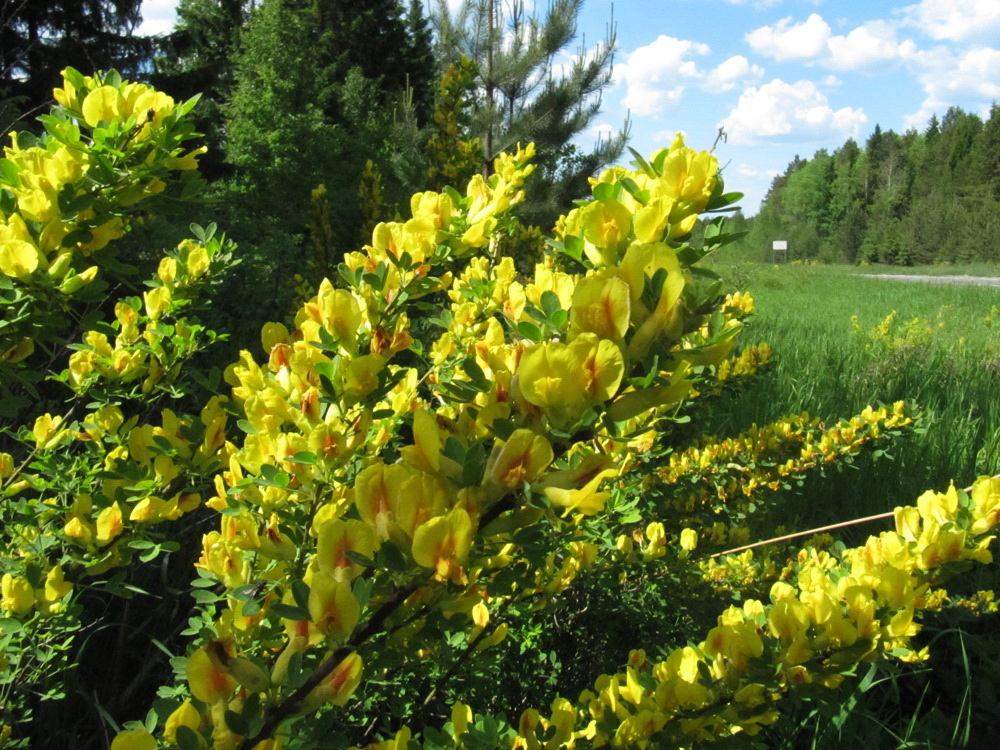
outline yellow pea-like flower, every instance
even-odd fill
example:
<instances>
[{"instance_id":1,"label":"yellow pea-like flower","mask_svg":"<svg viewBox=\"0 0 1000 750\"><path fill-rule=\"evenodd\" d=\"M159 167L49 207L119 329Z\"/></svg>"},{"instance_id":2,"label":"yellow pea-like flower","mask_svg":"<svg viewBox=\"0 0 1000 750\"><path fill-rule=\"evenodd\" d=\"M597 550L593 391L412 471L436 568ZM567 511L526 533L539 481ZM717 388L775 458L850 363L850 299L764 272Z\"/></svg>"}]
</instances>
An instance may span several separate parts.
<instances>
[{"instance_id":1,"label":"yellow pea-like flower","mask_svg":"<svg viewBox=\"0 0 1000 750\"><path fill-rule=\"evenodd\" d=\"M360 683L363 670L363 659L358 653L354 652L341 661L324 680L305 697L302 704L302 713L308 713L327 703L337 706L344 706L356 690Z\"/></svg>"},{"instance_id":2,"label":"yellow pea-like flower","mask_svg":"<svg viewBox=\"0 0 1000 750\"><path fill-rule=\"evenodd\" d=\"M222 702L227 701L238 686L237 680L214 659L209 654L208 647L204 646L195 651L189 658L187 662L187 680L191 694L197 699L211 705Z\"/></svg>"},{"instance_id":3,"label":"yellow pea-like flower","mask_svg":"<svg viewBox=\"0 0 1000 750\"><path fill-rule=\"evenodd\" d=\"M591 332L603 339L621 341L624 337L629 325L631 314L630 286L623 280L614 276L592 275L582 279L577 283L572 299L569 334L571 338L582 332Z\"/></svg>"},{"instance_id":4,"label":"yellow pea-like flower","mask_svg":"<svg viewBox=\"0 0 1000 750\"><path fill-rule=\"evenodd\" d=\"M27 280L40 264L40 253L37 247L30 242L20 239L0 239L0 272L7 276L21 280Z\"/></svg>"},{"instance_id":5,"label":"yellow pea-like flower","mask_svg":"<svg viewBox=\"0 0 1000 750\"><path fill-rule=\"evenodd\" d=\"M311 620L318 631L330 637L335 641L343 641L352 633L360 617L360 606L351 589L350 581L343 577L339 579L319 569L312 576L309 582L310 590L308 605Z\"/></svg>"},{"instance_id":6,"label":"yellow pea-like flower","mask_svg":"<svg viewBox=\"0 0 1000 750\"><path fill-rule=\"evenodd\" d=\"M597 492L597 488L604 479L616 474L614 470L608 469L598 473L581 489L566 489L555 487L545 487L544 494L554 505L564 508L564 516L572 512L577 512L585 516L593 515L602 511L607 500L611 494L607 492Z\"/></svg>"},{"instance_id":7,"label":"yellow pea-like flower","mask_svg":"<svg viewBox=\"0 0 1000 750\"><path fill-rule=\"evenodd\" d=\"M107 85L103 85L89 92L82 103L82 111L85 123L92 128L96 127L103 122L110 122L119 118L124 102L123 98L117 88Z\"/></svg>"},{"instance_id":8,"label":"yellow pea-like flower","mask_svg":"<svg viewBox=\"0 0 1000 750\"><path fill-rule=\"evenodd\" d=\"M124 528L121 506L117 503L115 503L100 512L96 520L96 541L99 546L103 546L109 543L123 532Z\"/></svg>"},{"instance_id":9,"label":"yellow pea-like flower","mask_svg":"<svg viewBox=\"0 0 1000 750\"><path fill-rule=\"evenodd\" d=\"M579 416L585 407L587 384L583 364L574 349L560 342L546 342L535 346L525 352L520 361L517 372L517 380L520 391L526 401L541 408L556 426L563 426Z\"/></svg>"},{"instance_id":10,"label":"yellow pea-like flower","mask_svg":"<svg viewBox=\"0 0 1000 750\"><path fill-rule=\"evenodd\" d=\"M412 552L415 561L423 567L433 569L438 580L444 581L461 577L463 563L468 555L472 542L473 524L470 516L464 508L456 507L444 515L434 518L417 528L414 533Z\"/></svg>"},{"instance_id":11,"label":"yellow pea-like flower","mask_svg":"<svg viewBox=\"0 0 1000 750\"><path fill-rule=\"evenodd\" d=\"M0 600L0 608L9 614L22 617L33 609L35 601L35 594L28 580L22 576L16 577L9 573L5 573L0 584L0 592L3 596Z\"/></svg>"},{"instance_id":12,"label":"yellow pea-like flower","mask_svg":"<svg viewBox=\"0 0 1000 750\"><path fill-rule=\"evenodd\" d=\"M177 744L176 734L178 729L183 726L193 731L197 731L201 723L202 716L193 705L190 699L185 699L183 703L169 715L165 723L163 734L165 739L172 744Z\"/></svg>"},{"instance_id":13,"label":"yellow pea-like flower","mask_svg":"<svg viewBox=\"0 0 1000 750\"><path fill-rule=\"evenodd\" d=\"M529 482L539 477L552 461L554 454L550 443L545 437L527 429L522 428L514 431L506 442L496 444L486 466L486 475L492 482L506 489L518 489L525 481Z\"/></svg>"},{"instance_id":14,"label":"yellow pea-like flower","mask_svg":"<svg viewBox=\"0 0 1000 750\"><path fill-rule=\"evenodd\" d=\"M347 552L354 552L371 558L375 555L376 539L373 527L363 521L355 519L337 519L323 522L318 531L317 550L315 558L319 570L339 581L351 581L363 572L362 567L347 558Z\"/></svg>"},{"instance_id":15,"label":"yellow pea-like flower","mask_svg":"<svg viewBox=\"0 0 1000 750\"><path fill-rule=\"evenodd\" d=\"M151 733L144 729L135 729L119 732L111 743L111 750L156 750L157 746L156 740Z\"/></svg>"}]
</instances>

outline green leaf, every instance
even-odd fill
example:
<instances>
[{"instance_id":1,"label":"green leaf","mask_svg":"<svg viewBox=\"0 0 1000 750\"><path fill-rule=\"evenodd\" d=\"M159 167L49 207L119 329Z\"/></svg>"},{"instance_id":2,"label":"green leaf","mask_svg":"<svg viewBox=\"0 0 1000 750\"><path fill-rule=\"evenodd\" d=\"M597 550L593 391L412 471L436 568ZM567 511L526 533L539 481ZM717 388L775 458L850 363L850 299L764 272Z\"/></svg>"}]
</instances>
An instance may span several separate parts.
<instances>
[{"instance_id":1,"label":"green leaf","mask_svg":"<svg viewBox=\"0 0 1000 750\"><path fill-rule=\"evenodd\" d=\"M482 370L474 358L468 357L462 362L461 369L469 378L472 384L480 391L484 391L489 390L490 384Z\"/></svg>"},{"instance_id":2,"label":"green leaf","mask_svg":"<svg viewBox=\"0 0 1000 750\"><path fill-rule=\"evenodd\" d=\"M667 277L668 271L663 268L658 268L651 279L648 274L644 274L645 281L641 297L641 302L650 310L655 310L662 294L663 285Z\"/></svg>"},{"instance_id":3,"label":"green leaf","mask_svg":"<svg viewBox=\"0 0 1000 750\"><path fill-rule=\"evenodd\" d=\"M557 311L562 310L560 299L556 293L550 290L546 290L542 292L540 300L541 309L550 320Z\"/></svg>"},{"instance_id":4,"label":"green leaf","mask_svg":"<svg viewBox=\"0 0 1000 750\"><path fill-rule=\"evenodd\" d=\"M291 587L293 598L297 605L307 612L309 608L310 587L303 581L298 579L292 582Z\"/></svg>"},{"instance_id":5,"label":"green leaf","mask_svg":"<svg viewBox=\"0 0 1000 750\"><path fill-rule=\"evenodd\" d=\"M564 239L564 253L582 264L583 261L584 243L582 238L575 235L567 235Z\"/></svg>"},{"instance_id":6,"label":"green leaf","mask_svg":"<svg viewBox=\"0 0 1000 750\"><path fill-rule=\"evenodd\" d=\"M649 177L655 177L659 175L638 151L631 147L628 147L628 149L634 157L634 163L636 167L646 172Z\"/></svg>"},{"instance_id":7,"label":"green leaf","mask_svg":"<svg viewBox=\"0 0 1000 750\"><path fill-rule=\"evenodd\" d=\"M401 551L391 542L387 541L382 543L376 556L380 566L388 570L395 572L403 572L406 568L406 561Z\"/></svg>"},{"instance_id":8,"label":"green leaf","mask_svg":"<svg viewBox=\"0 0 1000 750\"><path fill-rule=\"evenodd\" d=\"M621 185L602 182L599 182L592 190L595 199L600 200L609 201L613 200L617 201L621 194L622 190Z\"/></svg>"},{"instance_id":9,"label":"green leaf","mask_svg":"<svg viewBox=\"0 0 1000 750\"><path fill-rule=\"evenodd\" d=\"M225 722L228 728L236 734L244 736L249 733L249 728L247 723L241 714L235 712L227 709L224 713Z\"/></svg>"},{"instance_id":10,"label":"green leaf","mask_svg":"<svg viewBox=\"0 0 1000 750\"><path fill-rule=\"evenodd\" d=\"M21 183L18 167L8 159L4 158L0 160L0 181L12 187L19 187Z\"/></svg>"},{"instance_id":11,"label":"green leaf","mask_svg":"<svg viewBox=\"0 0 1000 750\"><path fill-rule=\"evenodd\" d=\"M202 746L202 742L199 736L195 731L184 725L177 726L175 737L178 747L182 750L200 750Z\"/></svg>"},{"instance_id":12,"label":"green leaf","mask_svg":"<svg viewBox=\"0 0 1000 750\"><path fill-rule=\"evenodd\" d=\"M363 554L353 550L346 550L344 555L352 562L366 568L376 568L376 563L371 558Z\"/></svg>"},{"instance_id":13,"label":"green leaf","mask_svg":"<svg viewBox=\"0 0 1000 750\"><path fill-rule=\"evenodd\" d=\"M539 327L527 321L523 321L517 324L517 331L525 338L535 343L541 342L542 337L542 333Z\"/></svg>"},{"instance_id":14,"label":"green leaf","mask_svg":"<svg viewBox=\"0 0 1000 750\"><path fill-rule=\"evenodd\" d=\"M270 605L270 612L281 618L296 621L307 621L311 619L308 611L300 607L286 604L282 602L275 602Z\"/></svg>"}]
</instances>

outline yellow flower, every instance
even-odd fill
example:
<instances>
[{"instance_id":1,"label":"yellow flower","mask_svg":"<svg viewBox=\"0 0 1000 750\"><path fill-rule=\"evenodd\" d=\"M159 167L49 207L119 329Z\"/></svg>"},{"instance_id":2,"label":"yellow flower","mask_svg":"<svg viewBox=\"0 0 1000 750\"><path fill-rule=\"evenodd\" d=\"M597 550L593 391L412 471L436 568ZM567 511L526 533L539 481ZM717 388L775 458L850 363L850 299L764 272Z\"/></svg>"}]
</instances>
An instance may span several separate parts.
<instances>
[{"instance_id":1,"label":"yellow flower","mask_svg":"<svg viewBox=\"0 0 1000 750\"><path fill-rule=\"evenodd\" d=\"M606 469L595 476L581 489L566 489L555 487L547 487L544 491L545 495L553 504L564 508L564 516L574 511L586 516L593 515L603 510L606 500L610 497L610 493L596 491L601 482L607 477L614 476L616 472L610 469Z\"/></svg>"},{"instance_id":2,"label":"yellow flower","mask_svg":"<svg viewBox=\"0 0 1000 750\"><path fill-rule=\"evenodd\" d=\"M0 584L0 592L2 592L2 599L0 599L0 608L9 614L22 617L33 609L35 601L34 591L27 579L21 576L15 577L9 573L5 573Z\"/></svg>"},{"instance_id":3,"label":"yellow flower","mask_svg":"<svg viewBox=\"0 0 1000 750\"><path fill-rule=\"evenodd\" d=\"M441 581L461 579L462 573L462 565L468 554L472 544L473 524L470 516L464 508L456 507L444 515L434 518L417 528L414 533L412 551L414 560L420 565L434 570L436 578Z\"/></svg>"},{"instance_id":4,"label":"yellow flower","mask_svg":"<svg viewBox=\"0 0 1000 750\"><path fill-rule=\"evenodd\" d=\"M206 647L201 647L192 654L187 663L187 678L190 691L195 698L211 705L228 700L236 688L238 683L234 677L218 665L210 656Z\"/></svg>"},{"instance_id":5,"label":"yellow flower","mask_svg":"<svg viewBox=\"0 0 1000 750\"><path fill-rule=\"evenodd\" d=\"M343 706L351 697L360 683L363 667L363 661L361 656L355 652L349 655L337 665L325 679L304 698L301 711L308 713L317 709L325 703L330 703L336 706Z\"/></svg>"},{"instance_id":6,"label":"yellow flower","mask_svg":"<svg viewBox=\"0 0 1000 750\"><path fill-rule=\"evenodd\" d=\"M176 734L178 729L182 726L191 730L197 732L201 722L201 716L198 711L194 707L190 699L186 699L183 703L169 715L165 723L163 734L165 739L172 744L177 744Z\"/></svg>"},{"instance_id":7,"label":"yellow flower","mask_svg":"<svg viewBox=\"0 0 1000 750\"><path fill-rule=\"evenodd\" d=\"M576 419L584 410L587 384L585 373L580 358L572 348L560 342L546 342L529 348L522 357L517 370L517 382L521 393L526 401L542 409L551 422L558 426L564 426Z\"/></svg>"},{"instance_id":8,"label":"yellow flower","mask_svg":"<svg viewBox=\"0 0 1000 750\"><path fill-rule=\"evenodd\" d=\"M697 547L698 539L697 533L694 529L686 528L682 530L680 537L680 546L686 551L691 552Z\"/></svg>"},{"instance_id":9,"label":"yellow flower","mask_svg":"<svg viewBox=\"0 0 1000 750\"><path fill-rule=\"evenodd\" d=\"M580 221L584 237L595 249L585 244L588 257L596 266L613 265L618 261L620 248L627 239L632 223L632 215L624 205L614 200L597 200L581 209Z\"/></svg>"},{"instance_id":10,"label":"yellow flower","mask_svg":"<svg viewBox=\"0 0 1000 750\"><path fill-rule=\"evenodd\" d=\"M360 617L360 606L351 589L350 581L346 579L338 579L321 570L316 570L309 579L310 591L308 604L311 619L318 631L330 637L335 641L343 641L352 633Z\"/></svg>"},{"instance_id":11,"label":"yellow flower","mask_svg":"<svg viewBox=\"0 0 1000 750\"><path fill-rule=\"evenodd\" d=\"M553 460L554 456L551 445L545 437L537 434L530 430L522 428L514 431L506 442L497 442L486 465L486 476L499 486L508 489L518 489L525 481L530 482L537 478Z\"/></svg>"},{"instance_id":12,"label":"yellow flower","mask_svg":"<svg viewBox=\"0 0 1000 750\"><path fill-rule=\"evenodd\" d=\"M352 562L347 556L347 552L355 552L370 558L374 555L376 543L373 527L363 521L355 519L341 519L337 518L323 523L319 528L317 544L316 561L320 570L337 580L352 580L363 572L361 566Z\"/></svg>"},{"instance_id":13,"label":"yellow flower","mask_svg":"<svg viewBox=\"0 0 1000 750\"><path fill-rule=\"evenodd\" d=\"M156 750L157 746L155 738L146 729L134 729L121 732L115 737L111 744L111 750Z\"/></svg>"},{"instance_id":14,"label":"yellow flower","mask_svg":"<svg viewBox=\"0 0 1000 750\"><path fill-rule=\"evenodd\" d=\"M571 338L581 332L592 332L601 338L616 341L622 341L629 326L631 311L630 286L620 278L597 275L589 275L577 283L572 300L569 334Z\"/></svg>"}]
</instances>

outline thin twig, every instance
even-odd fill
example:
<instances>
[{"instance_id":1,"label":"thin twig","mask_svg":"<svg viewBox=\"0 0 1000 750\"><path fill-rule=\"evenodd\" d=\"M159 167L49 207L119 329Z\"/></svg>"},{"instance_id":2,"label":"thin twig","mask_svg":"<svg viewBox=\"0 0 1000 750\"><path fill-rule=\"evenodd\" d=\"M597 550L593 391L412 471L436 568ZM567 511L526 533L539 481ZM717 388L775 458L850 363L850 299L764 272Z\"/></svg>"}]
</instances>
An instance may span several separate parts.
<instances>
[{"instance_id":1,"label":"thin twig","mask_svg":"<svg viewBox=\"0 0 1000 750\"><path fill-rule=\"evenodd\" d=\"M891 518L895 515L893 511L883 513L815 528L765 540L709 555L706 559L712 559L727 555L734 554L744 551L801 537L833 530L867 522Z\"/></svg>"}]
</instances>

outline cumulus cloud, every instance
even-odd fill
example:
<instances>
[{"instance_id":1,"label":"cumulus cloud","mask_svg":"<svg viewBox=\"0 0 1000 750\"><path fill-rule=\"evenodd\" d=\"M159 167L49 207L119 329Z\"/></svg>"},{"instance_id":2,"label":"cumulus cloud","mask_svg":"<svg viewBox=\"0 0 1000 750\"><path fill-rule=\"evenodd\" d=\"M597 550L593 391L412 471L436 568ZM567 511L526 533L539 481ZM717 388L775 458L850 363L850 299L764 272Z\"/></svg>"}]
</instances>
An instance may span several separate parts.
<instances>
[{"instance_id":1,"label":"cumulus cloud","mask_svg":"<svg viewBox=\"0 0 1000 750\"><path fill-rule=\"evenodd\" d=\"M897 41L895 25L886 21L879 20L868 22L857 27L844 36L832 36L826 41L829 54L826 64L834 68L844 70L855 70L862 69L893 60L912 57L918 49L912 40Z\"/></svg>"},{"instance_id":2,"label":"cumulus cloud","mask_svg":"<svg viewBox=\"0 0 1000 750\"><path fill-rule=\"evenodd\" d=\"M908 25L915 27L933 39L945 41L962 41L975 38L984 38L1000 31L1000 3L995 0L923 0L917 4L905 7L900 12L904 22Z\"/></svg>"},{"instance_id":3,"label":"cumulus cloud","mask_svg":"<svg viewBox=\"0 0 1000 750\"><path fill-rule=\"evenodd\" d=\"M831 28L819 14L813 13L804 22L796 24L791 17L784 18L773 26L763 26L747 34L745 39L755 52L778 61L801 60L819 57L827 51L827 42L832 34Z\"/></svg>"},{"instance_id":4,"label":"cumulus cloud","mask_svg":"<svg viewBox=\"0 0 1000 750\"><path fill-rule=\"evenodd\" d=\"M627 55L625 62L615 66L615 79L625 83L626 91L623 104L637 115L652 115L664 109L669 103L678 101L687 85L698 80L701 76L696 64L689 58L693 55L705 55L710 51L708 45L665 35L661 35L650 44L637 48Z\"/></svg>"},{"instance_id":5,"label":"cumulus cloud","mask_svg":"<svg viewBox=\"0 0 1000 750\"><path fill-rule=\"evenodd\" d=\"M724 91L733 89L740 83L761 78L764 74L764 69L755 64L751 64L747 58L741 55L734 55L710 71L706 77L706 85L711 89Z\"/></svg>"},{"instance_id":6,"label":"cumulus cloud","mask_svg":"<svg viewBox=\"0 0 1000 750\"><path fill-rule=\"evenodd\" d=\"M791 17L782 19L773 26L763 26L746 35L745 39L755 52L779 61L794 61L819 65L837 70L863 70L892 61L904 60L915 55L918 49L911 39L897 39L898 21L878 20L868 21L842 35L834 35L829 24L818 13L813 13L803 22L795 23Z\"/></svg>"},{"instance_id":7,"label":"cumulus cloud","mask_svg":"<svg viewBox=\"0 0 1000 750\"><path fill-rule=\"evenodd\" d=\"M751 63L743 55L734 55L710 70L702 69L693 58L709 54L710 48L705 44L660 34L656 40L629 53L623 63L616 65L614 74L616 82L625 83L626 91L622 102L633 114L641 116L657 115L679 101L688 87L697 86L713 92L726 91L762 77L765 71L759 66Z\"/></svg>"},{"instance_id":8,"label":"cumulus cloud","mask_svg":"<svg viewBox=\"0 0 1000 750\"><path fill-rule=\"evenodd\" d=\"M763 139L814 138L843 138L857 135L861 127L868 121L863 109L847 107L834 110L825 96L812 81L803 80L790 84L780 79L775 79L759 87L748 87L741 95L737 104L721 123L733 143L750 143Z\"/></svg>"},{"instance_id":9,"label":"cumulus cloud","mask_svg":"<svg viewBox=\"0 0 1000 750\"><path fill-rule=\"evenodd\" d=\"M980 114L986 114L994 101L1000 100L1000 50L988 47L975 47L956 54L943 47L915 55L914 61L920 70L917 77L927 96L918 111L906 117L905 126L921 128L934 113L940 114L952 106L959 106L968 111L979 110Z\"/></svg>"}]
</instances>

